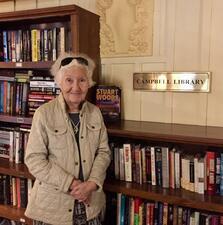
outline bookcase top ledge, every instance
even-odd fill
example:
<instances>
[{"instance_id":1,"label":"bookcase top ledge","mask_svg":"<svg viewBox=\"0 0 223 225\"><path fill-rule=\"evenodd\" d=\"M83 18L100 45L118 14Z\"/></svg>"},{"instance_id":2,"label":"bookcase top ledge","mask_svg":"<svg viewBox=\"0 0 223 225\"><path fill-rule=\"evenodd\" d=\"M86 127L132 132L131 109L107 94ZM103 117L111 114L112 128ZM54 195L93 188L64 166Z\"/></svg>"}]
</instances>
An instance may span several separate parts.
<instances>
[{"instance_id":1,"label":"bookcase top ledge","mask_svg":"<svg viewBox=\"0 0 223 225\"><path fill-rule=\"evenodd\" d=\"M34 19L44 17L56 17L69 15L73 14L77 14L84 13L91 14L95 16L99 17L99 16L78 6L74 5L67 5L63 6L60 6L44 8L32 9L28 10L24 10L9 12L0 13L0 22L6 22L17 20L15 21L26 19Z\"/></svg>"},{"instance_id":2,"label":"bookcase top ledge","mask_svg":"<svg viewBox=\"0 0 223 225\"><path fill-rule=\"evenodd\" d=\"M179 124L167 123L149 122L137 121L123 120L119 122L107 124L108 132L111 136L130 138L141 140L146 140L167 142L187 144L203 145L208 146L219 147L223 147L223 127L205 126L193 125Z\"/></svg>"}]
</instances>

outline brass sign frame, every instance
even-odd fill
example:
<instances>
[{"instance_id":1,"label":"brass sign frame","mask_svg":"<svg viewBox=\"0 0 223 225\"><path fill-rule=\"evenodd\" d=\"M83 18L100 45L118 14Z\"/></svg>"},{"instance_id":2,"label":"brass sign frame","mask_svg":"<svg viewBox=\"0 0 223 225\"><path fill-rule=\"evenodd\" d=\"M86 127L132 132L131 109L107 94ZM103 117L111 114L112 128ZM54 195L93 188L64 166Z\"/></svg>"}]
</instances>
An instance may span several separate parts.
<instances>
[{"instance_id":1,"label":"brass sign frame","mask_svg":"<svg viewBox=\"0 0 223 225\"><path fill-rule=\"evenodd\" d=\"M210 92L211 78L211 72L148 72L146 73L134 73L133 76L133 89L135 90L154 91L161 91L182 92L198 92L205 93Z\"/></svg>"}]
</instances>

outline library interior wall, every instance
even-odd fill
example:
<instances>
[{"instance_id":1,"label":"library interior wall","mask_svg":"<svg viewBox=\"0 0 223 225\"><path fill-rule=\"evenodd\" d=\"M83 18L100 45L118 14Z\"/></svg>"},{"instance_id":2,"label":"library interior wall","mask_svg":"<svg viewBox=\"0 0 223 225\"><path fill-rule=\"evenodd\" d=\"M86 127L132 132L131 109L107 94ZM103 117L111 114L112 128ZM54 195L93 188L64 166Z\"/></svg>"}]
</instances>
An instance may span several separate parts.
<instances>
[{"instance_id":1,"label":"library interior wall","mask_svg":"<svg viewBox=\"0 0 223 225\"><path fill-rule=\"evenodd\" d=\"M154 0L153 35L153 48L152 55L144 56L135 56L129 55L121 56L102 57L102 71L101 82L108 84L114 84L119 85L122 89L123 119L134 120L179 123L215 126L223 126L223 117L221 112L223 111L223 81L222 76L223 64L221 60L223 59L223 33L222 24L223 0ZM157 92L147 92L133 91L132 84L132 78L133 72L146 72L149 71L212 71L212 76L211 93L187 93ZM40 0L16 0L12 1L0 2L0 12L46 7L70 4L76 4L98 14L97 1L106 3L106 0ZM111 3L119 0L110 0ZM109 18L111 20L117 18Z\"/></svg>"}]
</instances>

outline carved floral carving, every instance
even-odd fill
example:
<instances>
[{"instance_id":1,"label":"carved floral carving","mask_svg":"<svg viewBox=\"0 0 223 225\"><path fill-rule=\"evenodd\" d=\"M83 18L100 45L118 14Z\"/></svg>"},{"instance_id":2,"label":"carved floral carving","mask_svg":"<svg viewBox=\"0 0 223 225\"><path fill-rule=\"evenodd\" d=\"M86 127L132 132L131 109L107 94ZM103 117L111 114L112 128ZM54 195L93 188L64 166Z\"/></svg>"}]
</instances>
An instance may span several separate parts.
<instances>
[{"instance_id":1,"label":"carved floral carving","mask_svg":"<svg viewBox=\"0 0 223 225\"><path fill-rule=\"evenodd\" d=\"M120 0L97 0L96 3L97 10L100 16L101 34L100 32L101 44L101 56L104 57L136 56L145 56L152 55L153 24L154 0L122 0L122 6L126 6L123 14L120 12L124 9L116 7L121 3ZM105 18L109 14L109 20ZM129 13L125 13L129 11Z\"/></svg>"}]
</instances>

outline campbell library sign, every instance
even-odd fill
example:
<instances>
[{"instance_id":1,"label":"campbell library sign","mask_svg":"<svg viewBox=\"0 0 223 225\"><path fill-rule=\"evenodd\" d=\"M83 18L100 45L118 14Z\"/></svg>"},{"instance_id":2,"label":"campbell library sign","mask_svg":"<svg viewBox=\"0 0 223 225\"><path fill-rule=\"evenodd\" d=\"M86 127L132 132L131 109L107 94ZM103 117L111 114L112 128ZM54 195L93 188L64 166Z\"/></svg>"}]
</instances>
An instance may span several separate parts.
<instances>
[{"instance_id":1,"label":"campbell library sign","mask_svg":"<svg viewBox=\"0 0 223 225\"><path fill-rule=\"evenodd\" d=\"M191 92L210 92L210 85L211 73L209 72L150 72L146 73L134 73L133 76L133 89L135 90L158 91L168 91Z\"/></svg>"}]
</instances>

